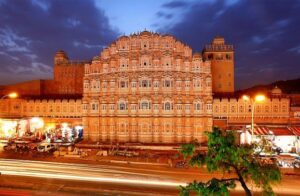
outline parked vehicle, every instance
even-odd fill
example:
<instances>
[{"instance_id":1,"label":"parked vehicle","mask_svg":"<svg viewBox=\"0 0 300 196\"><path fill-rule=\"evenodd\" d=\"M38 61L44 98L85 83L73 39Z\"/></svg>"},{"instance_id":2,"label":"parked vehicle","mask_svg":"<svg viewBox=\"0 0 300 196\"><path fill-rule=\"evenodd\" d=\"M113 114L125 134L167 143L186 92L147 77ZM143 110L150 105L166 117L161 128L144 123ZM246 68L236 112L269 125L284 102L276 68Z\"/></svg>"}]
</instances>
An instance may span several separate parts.
<instances>
[{"instance_id":1,"label":"parked vehicle","mask_svg":"<svg viewBox=\"0 0 300 196\"><path fill-rule=\"evenodd\" d=\"M124 151L117 151L117 153L116 151L114 155L118 156L122 156L131 157L137 156L140 154L138 152Z\"/></svg>"},{"instance_id":2,"label":"parked vehicle","mask_svg":"<svg viewBox=\"0 0 300 196\"><path fill-rule=\"evenodd\" d=\"M300 156L296 156L294 161L293 164L294 168L295 168L299 169L300 167Z\"/></svg>"},{"instance_id":3,"label":"parked vehicle","mask_svg":"<svg viewBox=\"0 0 300 196\"><path fill-rule=\"evenodd\" d=\"M37 149L39 153L40 152L53 152L55 149L55 145L48 143L43 143L39 145Z\"/></svg>"},{"instance_id":4,"label":"parked vehicle","mask_svg":"<svg viewBox=\"0 0 300 196\"><path fill-rule=\"evenodd\" d=\"M17 149L17 145L14 143L9 143L4 146L3 145L3 149L6 151L15 150Z\"/></svg>"},{"instance_id":5,"label":"parked vehicle","mask_svg":"<svg viewBox=\"0 0 300 196\"><path fill-rule=\"evenodd\" d=\"M280 147L272 147L272 150L278 154L278 155L284 152L283 151Z\"/></svg>"},{"instance_id":6,"label":"parked vehicle","mask_svg":"<svg viewBox=\"0 0 300 196\"><path fill-rule=\"evenodd\" d=\"M188 168L188 162L186 161L180 161L175 164L175 168Z\"/></svg>"}]
</instances>

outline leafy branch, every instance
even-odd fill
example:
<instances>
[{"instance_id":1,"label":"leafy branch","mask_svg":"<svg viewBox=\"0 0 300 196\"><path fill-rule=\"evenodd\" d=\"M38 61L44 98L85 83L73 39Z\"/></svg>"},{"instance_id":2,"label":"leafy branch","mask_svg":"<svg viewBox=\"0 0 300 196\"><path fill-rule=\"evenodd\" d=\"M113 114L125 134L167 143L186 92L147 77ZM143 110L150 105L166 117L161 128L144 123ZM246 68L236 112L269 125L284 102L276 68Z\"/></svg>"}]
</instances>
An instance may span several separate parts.
<instances>
[{"instance_id":1,"label":"leafy branch","mask_svg":"<svg viewBox=\"0 0 300 196\"><path fill-rule=\"evenodd\" d=\"M267 143L267 141L262 140L262 143L258 144L244 145L238 145L235 140L234 131L223 131L215 127L212 132L207 132L208 140L208 149L206 153L197 152L196 148L199 144L196 142L182 145L180 151L183 155L185 160L189 158L189 164L192 166L196 166L201 167L205 165L209 172L213 172L218 171L229 174L233 173L237 176L234 178L224 178L220 179L214 178L206 182L199 182L195 181L189 184L185 187L181 187L181 195L189 195L190 192L194 191L199 195L229 195L229 189L233 189L238 181L239 182L248 196L253 195L247 185L247 181L251 180L255 186L261 188L264 194L269 195L274 195L271 184L280 182L281 178L281 174L275 159L273 159L266 161L261 159L258 155L256 149L264 149Z\"/></svg>"}]
</instances>

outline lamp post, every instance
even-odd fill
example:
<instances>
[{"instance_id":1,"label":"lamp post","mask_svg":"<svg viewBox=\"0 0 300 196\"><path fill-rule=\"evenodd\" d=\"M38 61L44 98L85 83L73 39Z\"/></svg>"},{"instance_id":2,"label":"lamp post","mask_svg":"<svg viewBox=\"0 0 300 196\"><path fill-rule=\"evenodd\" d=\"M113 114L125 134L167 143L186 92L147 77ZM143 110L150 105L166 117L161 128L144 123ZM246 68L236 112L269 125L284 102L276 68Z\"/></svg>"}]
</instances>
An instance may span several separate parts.
<instances>
[{"instance_id":1,"label":"lamp post","mask_svg":"<svg viewBox=\"0 0 300 196\"><path fill-rule=\"evenodd\" d=\"M246 101L250 102L251 106L251 142L252 144L254 133L254 117L255 103L263 102L266 98L264 95L259 94L254 97L254 99L247 95L243 95L242 98L245 102Z\"/></svg>"},{"instance_id":2,"label":"lamp post","mask_svg":"<svg viewBox=\"0 0 300 196\"><path fill-rule=\"evenodd\" d=\"M7 97L12 98L17 98L18 96L19 95L15 92L13 92L8 94L7 94L1 97L0 100L1 100Z\"/></svg>"}]
</instances>

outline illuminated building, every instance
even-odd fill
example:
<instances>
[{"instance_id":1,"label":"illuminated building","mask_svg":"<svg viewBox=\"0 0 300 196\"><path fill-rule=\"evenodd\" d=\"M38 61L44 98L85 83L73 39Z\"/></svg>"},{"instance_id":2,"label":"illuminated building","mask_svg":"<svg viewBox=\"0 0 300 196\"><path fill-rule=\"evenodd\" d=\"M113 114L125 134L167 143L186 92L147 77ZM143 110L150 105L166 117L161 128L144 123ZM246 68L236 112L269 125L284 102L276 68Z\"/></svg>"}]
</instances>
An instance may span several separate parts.
<instances>
[{"instance_id":1,"label":"illuminated building","mask_svg":"<svg viewBox=\"0 0 300 196\"><path fill-rule=\"evenodd\" d=\"M212 128L212 103L211 72L210 61L204 61L199 53L193 55L190 47L177 40L173 36L154 33L145 31L131 36L123 36L102 51L100 55L95 57L91 64L85 64L83 104L83 122L85 133L85 139L106 142L112 141L123 142L162 143L175 143L188 142L194 139L203 140L204 132Z\"/></svg>"},{"instance_id":2,"label":"illuminated building","mask_svg":"<svg viewBox=\"0 0 300 196\"><path fill-rule=\"evenodd\" d=\"M251 120L252 104L241 97L215 97L213 101L213 114L214 124L226 128L224 127L239 125L251 125ZM290 121L291 117L290 108L290 98L283 94L279 88L275 87L267 97L265 100L260 103L256 103L254 109L254 120L256 124L265 125L275 125L279 126L288 125Z\"/></svg>"}]
</instances>

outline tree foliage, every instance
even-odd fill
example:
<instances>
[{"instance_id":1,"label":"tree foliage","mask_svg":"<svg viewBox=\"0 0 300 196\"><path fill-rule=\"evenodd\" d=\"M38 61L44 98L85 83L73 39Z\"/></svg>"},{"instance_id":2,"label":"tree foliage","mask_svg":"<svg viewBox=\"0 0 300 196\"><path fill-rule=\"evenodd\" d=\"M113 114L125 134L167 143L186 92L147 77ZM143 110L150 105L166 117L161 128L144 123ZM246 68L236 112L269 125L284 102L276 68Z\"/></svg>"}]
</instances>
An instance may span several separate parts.
<instances>
[{"instance_id":1,"label":"tree foliage","mask_svg":"<svg viewBox=\"0 0 300 196\"><path fill-rule=\"evenodd\" d=\"M212 132L207 132L208 140L208 148L205 154L196 151L197 143L185 144L182 147L180 151L183 155L185 159L189 157L189 164L192 166L196 166L200 167L205 165L208 171L211 172L220 171L225 174L235 174L235 178L225 178L219 179L213 178L207 182L199 182L195 181L182 188L180 194L184 196L189 195L190 192L195 192L199 195L229 195L229 189L233 189L238 181L243 188L246 195L252 195L246 183L250 181L257 187L262 189L264 195L274 195L271 184L280 182L281 178L280 170L275 159L260 159L257 149L263 150L265 146L257 143L249 145L237 145L233 131L223 131L215 127Z\"/></svg>"}]
</instances>

